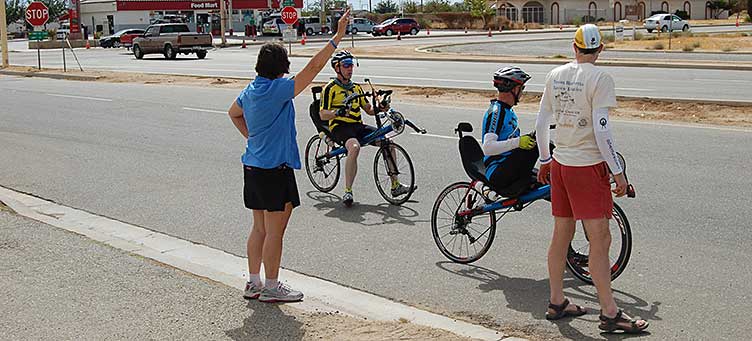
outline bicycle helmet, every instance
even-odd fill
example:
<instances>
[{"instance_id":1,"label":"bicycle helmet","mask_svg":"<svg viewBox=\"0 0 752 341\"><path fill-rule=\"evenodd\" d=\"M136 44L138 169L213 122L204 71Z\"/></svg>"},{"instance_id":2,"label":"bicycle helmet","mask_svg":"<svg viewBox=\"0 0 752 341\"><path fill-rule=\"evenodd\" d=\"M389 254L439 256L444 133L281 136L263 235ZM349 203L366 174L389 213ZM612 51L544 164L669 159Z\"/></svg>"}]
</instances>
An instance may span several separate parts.
<instances>
[{"instance_id":1,"label":"bicycle helmet","mask_svg":"<svg viewBox=\"0 0 752 341\"><path fill-rule=\"evenodd\" d=\"M520 85L524 86L525 84L531 77L521 69L518 67L511 66L502 68L496 71L493 76L493 83L495 88L500 92L509 92L517 86Z\"/></svg>"},{"instance_id":2,"label":"bicycle helmet","mask_svg":"<svg viewBox=\"0 0 752 341\"><path fill-rule=\"evenodd\" d=\"M336 68L337 65L343 61L347 59L351 59L350 60L354 59L354 57L349 51L343 50L338 52L332 57L332 58L330 63L333 68Z\"/></svg>"}]
</instances>

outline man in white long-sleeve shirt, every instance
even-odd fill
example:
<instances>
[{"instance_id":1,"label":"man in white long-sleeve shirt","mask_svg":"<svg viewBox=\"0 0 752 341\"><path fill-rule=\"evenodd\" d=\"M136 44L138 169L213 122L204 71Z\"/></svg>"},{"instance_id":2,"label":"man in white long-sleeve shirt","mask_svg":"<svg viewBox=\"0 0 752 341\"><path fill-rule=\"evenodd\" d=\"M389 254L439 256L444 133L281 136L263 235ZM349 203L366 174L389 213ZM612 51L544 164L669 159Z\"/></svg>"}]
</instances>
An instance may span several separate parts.
<instances>
[{"instance_id":1,"label":"man in white long-sleeve shirt","mask_svg":"<svg viewBox=\"0 0 752 341\"><path fill-rule=\"evenodd\" d=\"M575 61L552 70L547 77L536 127L541 166L538 176L538 182L551 184L552 213L555 218L554 232L548 254L548 264L550 279L550 302L546 316L550 321L569 316L585 315L585 308L569 303L563 292L563 276L568 248L573 237L577 220L582 220L589 239L589 267L598 295L601 311L599 328L606 331L621 330L632 333L642 332L648 325L647 321L631 319L619 310L614 300L610 284L609 249L611 239L608 220L612 217L613 201L611 191L618 197L625 195L628 186L622 167L618 160L609 122L609 111L617 106L614 81L611 76L593 65L603 48L599 29L594 25L589 24L578 28L574 38ZM551 156L549 125L553 117L557 128L556 148ZM616 188L611 190L609 178L609 170L614 174Z\"/></svg>"}]
</instances>

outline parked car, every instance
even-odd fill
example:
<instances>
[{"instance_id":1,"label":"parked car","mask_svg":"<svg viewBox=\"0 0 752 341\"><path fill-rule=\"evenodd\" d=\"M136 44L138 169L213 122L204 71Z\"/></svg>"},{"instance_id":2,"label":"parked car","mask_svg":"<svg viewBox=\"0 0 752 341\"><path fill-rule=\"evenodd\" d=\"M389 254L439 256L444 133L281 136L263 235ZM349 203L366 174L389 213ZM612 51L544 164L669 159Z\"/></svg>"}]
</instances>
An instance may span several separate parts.
<instances>
[{"instance_id":1,"label":"parked car","mask_svg":"<svg viewBox=\"0 0 752 341\"><path fill-rule=\"evenodd\" d=\"M657 14L645 19L644 26L648 33L652 33L654 29L655 30L661 30L661 32L668 32L669 30L674 31L680 30L685 32L689 31L690 27L688 21L682 19L676 15L672 14Z\"/></svg>"},{"instance_id":2,"label":"parked car","mask_svg":"<svg viewBox=\"0 0 752 341\"><path fill-rule=\"evenodd\" d=\"M305 17L301 18L305 25L306 33L309 36L315 34L322 34L322 26L319 17L313 16L315 17ZM331 18L327 16L326 21L326 25L324 25L324 33L331 33L331 29L332 27L331 22Z\"/></svg>"},{"instance_id":3,"label":"parked car","mask_svg":"<svg viewBox=\"0 0 752 341\"><path fill-rule=\"evenodd\" d=\"M262 35L282 35L282 32L287 28L287 24L284 23L281 18L277 16L270 19L264 22L262 26Z\"/></svg>"},{"instance_id":4,"label":"parked car","mask_svg":"<svg viewBox=\"0 0 752 341\"><path fill-rule=\"evenodd\" d=\"M357 34L358 32L362 32L371 33L374 27L374 23L367 19L363 18L353 18L353 24L347 26L347 33Z\"/></svg>"},{"instance_id":5,"label":"parked car","mask_svg":"<svg viewBox=\"0 0 752 341\"><path fill-rule=\"evenodd\" d=\"M188 24L173 23L171 24L162 24L152 25L147 28L144 34L133 41L133 50L134 56L138 59L142 59L144 55L160 53L164 54L165 59L175 59L179 53L187 54L191 53L195 53L200 60L206 57L208 49L213 47L211 34L202 34L189 31Z\"/></svg>"},{"instance_id":6,"label":"parked car","mask_svg":"<svg viewBox=\"0 0 752 341\"><path fill-rule=\"evenodd\" d=\"M415 19L409 18L391 18L393 19L388 19L378 25L373 26L372 32L373 36L377 36L382 35L390 36L398 33L416 35L420 30L420 26Z\"/></svg>"},{"instance_id":7,"label":"parked car","mask_svg":"<svg viewBox=\"0 0 752 341\"><path fill-rule=\"evenodd\" d=\"M130 49L133 45L133 43L134 39L139 37L143 35L145 33L143 32L139 33L127 34L125 34L120 37L120 45L126 48L126 49Z\"/></svg>"},{"instance_id":8,"label":"parked car","mask_svg":"<svg viewBox=\"0 0 752 341\"><path fill-rule=\"evenodd\" d=\"M146 31L142 29L123 29L111 35L100 38L99 42L99 46L105 48L110 48L114 47L116 48L121 46L121 38L125 35L141 35Z\"/></svg>"}]
</instances>

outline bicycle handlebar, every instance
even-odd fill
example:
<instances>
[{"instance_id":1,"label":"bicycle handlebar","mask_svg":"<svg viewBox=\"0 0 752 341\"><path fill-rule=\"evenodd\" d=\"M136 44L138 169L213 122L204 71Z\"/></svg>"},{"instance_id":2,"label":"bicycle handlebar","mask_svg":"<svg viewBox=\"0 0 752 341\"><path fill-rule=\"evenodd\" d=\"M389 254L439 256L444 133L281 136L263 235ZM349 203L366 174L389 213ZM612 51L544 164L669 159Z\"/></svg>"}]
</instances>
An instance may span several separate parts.
<instances>
[{"instance_id":1,"label":"bicycle handlebar","mask_svg":"<svg viewBox=\"0 0 752 341\"><path fill-rule=\"evenodd\" d=\"M417 127L417 126L410 121L409 120L405 120L405 124L411 128L416 132L422 134L426 134L427 132L425 129Z\"/></svg>"}]
</instances>

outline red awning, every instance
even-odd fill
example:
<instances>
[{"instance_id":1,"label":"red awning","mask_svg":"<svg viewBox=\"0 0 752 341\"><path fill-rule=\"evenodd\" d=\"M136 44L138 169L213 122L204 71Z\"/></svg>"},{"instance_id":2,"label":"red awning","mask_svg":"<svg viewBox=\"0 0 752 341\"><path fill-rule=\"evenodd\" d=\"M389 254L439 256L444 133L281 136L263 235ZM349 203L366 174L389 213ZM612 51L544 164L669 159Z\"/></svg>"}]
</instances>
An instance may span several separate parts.
<instances>
[{"instance_id":1,"label":"red awning","mask_svg":"<svg viewBox=\"0 0 752 341\"><path fill-rule=\"evenodd\" d=\"M116 0L117 11L141 11L164 10L169 10L173 11L178 10L182 11L199 10L219 10L219 0ZM233 0L233 9L241 10L248 9L267 9L268 4L266 0ZM294 0L295 8L303 8L303 0ZM272 5L275 9L279 7L279 0L272 0Z\"/></svg>"}]
</instances>

